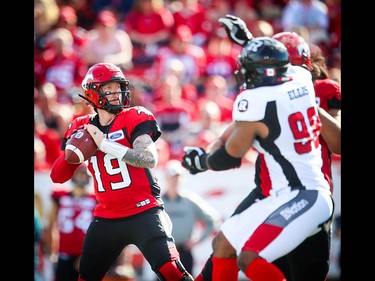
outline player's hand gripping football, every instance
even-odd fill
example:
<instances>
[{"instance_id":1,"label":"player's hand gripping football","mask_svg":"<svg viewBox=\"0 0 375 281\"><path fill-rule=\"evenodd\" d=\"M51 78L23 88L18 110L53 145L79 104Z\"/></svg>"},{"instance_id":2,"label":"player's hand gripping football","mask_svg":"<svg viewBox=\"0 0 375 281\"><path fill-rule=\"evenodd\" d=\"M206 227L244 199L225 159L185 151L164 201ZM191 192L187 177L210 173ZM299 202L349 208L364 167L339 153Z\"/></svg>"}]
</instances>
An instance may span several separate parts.
<instances>
[{"instance_id":1,"label":"player's hand gripping football","mask_svg":"<svg viewBox=\"0 0 375 281\"><path fill-rule=\"evenodd\" d=\"M91 124L85 124L85 127L90 134L94 140L97 146L100 147L101 142L104 138L104 134L95 126Z\"/></svg>"},{"instance_id":2,"label":"player's hand gripping football","mask_svg":"<svg viewBox=\"0 0 375 281\"><path fill-rule=\"evenodd\" d=\"M243 46L249 41L253 39L253 35L251 33L248 29L244 21L238 17L228 14L227 13L226 17L220 18L218 20L220 24L224 27L229 38L234 42L239 45Z\"/></svg>"},{"instance_id":3,"label":"player's hand gripping football","mask_svg":"<svg viewBox=\"0 0 375 281\"><path fill-rule=\"evenodd\" d=\"M208 168L206 162L207 154L203 148L186 146L187 147L184 147L185 154L183 155L182 166L186 168L190 173L191 174L195 174L206 171Z\"/></svg>"}]
</instances>

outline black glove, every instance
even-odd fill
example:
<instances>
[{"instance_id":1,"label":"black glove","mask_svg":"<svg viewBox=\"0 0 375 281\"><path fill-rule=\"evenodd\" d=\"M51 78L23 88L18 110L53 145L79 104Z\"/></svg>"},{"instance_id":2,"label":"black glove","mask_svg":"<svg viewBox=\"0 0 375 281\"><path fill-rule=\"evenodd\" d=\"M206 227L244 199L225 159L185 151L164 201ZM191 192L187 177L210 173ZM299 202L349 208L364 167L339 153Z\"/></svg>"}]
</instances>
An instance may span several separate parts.
<instances>
[{"instance_id":1,"label":"black glove","mask_svg":"<svg viewBox=\"0 0 375 281\"><path fill-rule=\"evenodd\" d=\"M229 38L234 42L242 46L243 46L249 41L253 39L253 35L251 33L248 29L244 21L238 17L228 14L227 14L225 18L219 18L218 20L220 24L224 27Z\"/></svg>"},{"instance_id":2,"label":"black glove","mask_svg":"<svg viewBox=\"0 0 375 281\"><path fill-rule=\"evenodd\" d=\"M206 162L207 154L203 148L186 146L187 147L184 147L185 154L184 154L182 162L182 166L187 169L190 173L191 174L195 174L206 171L208 168Z\"/></svg>"}]
</instances>

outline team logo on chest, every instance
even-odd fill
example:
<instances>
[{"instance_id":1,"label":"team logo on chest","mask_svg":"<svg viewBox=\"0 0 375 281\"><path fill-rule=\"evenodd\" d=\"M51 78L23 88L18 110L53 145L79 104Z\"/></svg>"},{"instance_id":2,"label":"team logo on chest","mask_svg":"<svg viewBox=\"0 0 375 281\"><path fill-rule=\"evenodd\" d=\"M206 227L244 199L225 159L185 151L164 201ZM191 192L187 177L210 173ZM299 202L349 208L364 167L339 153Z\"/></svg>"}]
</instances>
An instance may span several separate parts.
<instances>
[{"instance_id":1,"label":"team logo on chest","mask_svg":"<svg viewBox=\"0 0 375 281\"><path fill-rule=\"evenodd\" d=\"M108 134L108 139L115 141L115 140L119 140L124 138L124 134L122 130L119 130Z\"/></svg>"},{"instance_id":2,"label":"team logo on chest","mask_svg":"<svg viewBox=\"0 0 375 281\"><path fill-rule=\"evenodd\" d=\"M248 107L248 101L246 100L242 100L238 102L238 110L239 112L243 112L247 111Z\"/></svg>"}]
</instances>

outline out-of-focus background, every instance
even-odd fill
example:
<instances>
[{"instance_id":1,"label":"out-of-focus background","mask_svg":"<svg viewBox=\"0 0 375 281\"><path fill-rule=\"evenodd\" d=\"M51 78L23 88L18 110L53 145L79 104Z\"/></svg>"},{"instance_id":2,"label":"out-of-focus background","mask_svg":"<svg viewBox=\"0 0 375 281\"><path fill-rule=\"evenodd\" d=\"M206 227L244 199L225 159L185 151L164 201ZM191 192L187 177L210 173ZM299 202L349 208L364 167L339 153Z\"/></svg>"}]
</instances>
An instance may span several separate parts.
<instances>
[{"instance_id":1,"label":"out-of-focus background","mask_svg":"<svg viewBox=\"0 0 375 281\"><path fill-rule=\"evenodd\" d=\"M51 208L51 192L56 189L72 189L71 181L60 186L53 184L49 178L49 173L52 163L60 153L61 139L69 123L76 117L93 111L77 94L81 89L81 82L89 67L98 62L112 62L119 66L132 84L132 104L144 106L153 112L163 132L162 136L157 142L160 159L156 170L163 192L165 164L171 159L181 159L183 147L187 145L204 147L219 135L231 120L232 105L237 93L237 85L233 74L241 47L231 42L217 20L227 14L233 14L242 18L254 36L269 36L282 31L295 31L308 41L320 47L325 57L331 79L341 82L341 0L34 0L34 197L36 209L40 216L42 228L46 226ZM254 187L253 180L255 151L250 150L241 168L218 173L211 171L193 176L186 173L183 177L181 189L193 192L201 196L219 212L223 220L228 217L240 201ZM155 281L155 277L136 248L131 246L127 250L126 269L130 272L128 277L118 280ZM44 249L43 232L37 249L40 262L36 270L40 271L41 281L53 281L53 269L56 261ZM339 222L334 220L329 280L340 280L340 268L338 262L340 243ZM193 248L194 259L193 275L198 274L211 251L213 234ZM334 181L335 219L341 216L341 158L335 155L332 164ZM197 224L194 231L202 231L201 225ZM299 8L303 4L303 14Z\"/></svg>"}]
</instances>

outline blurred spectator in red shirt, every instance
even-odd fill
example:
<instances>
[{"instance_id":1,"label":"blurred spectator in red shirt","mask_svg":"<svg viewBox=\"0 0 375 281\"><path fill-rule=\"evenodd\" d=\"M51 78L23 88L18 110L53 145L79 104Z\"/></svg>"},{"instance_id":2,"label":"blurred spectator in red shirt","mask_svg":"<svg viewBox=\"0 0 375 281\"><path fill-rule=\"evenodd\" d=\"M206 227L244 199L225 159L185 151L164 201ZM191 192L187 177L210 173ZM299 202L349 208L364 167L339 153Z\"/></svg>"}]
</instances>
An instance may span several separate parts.
<instances>
[{"instance_id":1,"label":"blurred spectator in red shirt","mask_svg":"<svg viewBox=\"0 0 375 281\"><path fill-rule=\"evenodd\" d=\"M163 81L158 91L160 91L161 99L155 102L154 115L163 133L162 138L167 141L170 147L170 158L177 159L183 155L183 142L188 132L188 130L193 119L196 118L195 114L197 114L196 109L194 104L186 100L182 99L182 88L177 77L173 75L168 75Z\"/></svg>"},{"instance_id":2,"label":"blurred spectator in red shirt","mask_svg":"<svg viewBox=\"0 0 375 281\"><path fill-rule=\"evenodd\" d=\"M75 11L77 15L77 25L87 30L91 29L96 17L97 11L95 11L93 4L95 0L56 0L59 6L68 6L72 7Z\"/></svg>"},{"instance_id":3,"label":"blurred spectator in red shirt","mask_svg":"<svg viewBox=\"0 0 375 281\"><path fill-rule=\"evenodd\" d=\"M199 0L175 0L169 5L169 9L172 11L175 23L175 26L182 25L187 25L191 29L192 35L192 43L199 46L204 46L206 43L210 33L212 29L213 23L208 19L206 15L206 11L202 5Z\"/></svg>"},{"instance_id":4,"label":"blurred spectator in red shirt","mask_svg":"<svg viewBox=\"0 0 375 281\"><path fill-rule=\"evenodd\" d=\"M209 101L213 101L218 105L220 109L221 117L220 122L232 122L232 112L234 101L235 100L227 96L228 91L228 87L227 80L223 76L217 75L210 75L206 80L204 86L204 91L202 96L198 100L199 107L201 103L205 103Z\"/></svg>"},{"instance_id":5,"label":"blurred spectator in red shirt","mask_svg":"<svg viewBox=\"0 0 375 281\"><path fill-rule=\"evenodd\" d=\"M133 63L142 65L144 64L151 65L158 49L160 45L166 44L169 40L171 29L174 24L173 14L166 8L163 0L134 0L134 4L132 10L125 16L124 25L125 30L129 35L134 46L133 55Z\"/></svg>"},{"instance_id":6,"label":"blurred spectator in red shirt","mask_svg":"<svg viewBox=\"0 0 375 281\"><path fill-rule=\"evenodd\" d=\"M193 102L197 100L198 96L198 89L194 84L185 82L185 74L186 68L182 61L178 59L171 59L166 67L164 74L160 77L154 77L154 80L152 82L156 89L153 94L154 101L161 99L161 92L157 89L160 85L164 79L166 77L170 75L176 76L178 78L179 82L182 87L182 93L181 98ZM156 80L160 78L160 81Z\"/></svg>"},{"instance_id":7,"label":"blurred spectator in red shirt","mask_svg":"<svg viewBox=\"0 0 375 281\"><path fill-rule=\"evenodd\" d=\"M327 6L328 10L329 20L329 30L331 38L331 46L335 48L339 47L339 46L341 42L341 0L326 0L325 2Z\"/></svg>"},{"instance_id":8,"label":"blurred spectator in red shirt","mask_svg":"<svg viewBox=\"0 0 375 281\"><path fill-rule=\"evenodd\" d=\"M34 108L34 113L34 169L38 170L42 169L50 169L55 160L57 159L61 152L60 148L61 144L61 138L59 134L56 130L49 128L46 125L42 114L38 108Z\"/></svg>"},{"instance_id":9,"label":"blurred spectator in red shirt","mask_svg":"<svg viewBox=\"0 0 375 281\"><path fill-rule=\"evenodd\" d=\"M47 127L56 131L60 136L62 138L71 120L73 114L72 109L70 105L62 104L58 102L57 91L55 85L49 82L46 82L38 87L36 90L36 94L35 98L34 103L37 108L42 116L44 122Z\"/></svg>"},{"instance_id":10,"label":"blurred spectator in red shirt","mask_svg":"<svg viewBox=\"0 0 375 281\"><path fill-rule=\"evenodd\" d=\"M123 69L131 69L132 67L133 46L129 35L124 30L117 28L117 15L112 10L103 10L98 14L95 26L88 34L88 39L83 52L83 57L89 66L101 62L108 63L112 63Z\"/></svg>"},{"instance_id":11,"label":"blurred spectator in red shirt","mask_svg":"<svg viewBox=\"0 0 375 281\"><path fill-rule=\"evenodd\" d=\"M227 0L230 4L231 10L233 14L240 18L247 23L251 23L250 22L258 19L258 13L256 9L255 2L258 2L255 0Z\"/></svg>"},{"instance_id":12,"label":"blurred spectator in red shirt","mask_svg":"<svg viewBox=\"0 0 375 281\"><path fill-rule=\"evenodd\" d=\"M81 83L88 69L87 65L83 59L74 51L74 44L73 37L70 31L65 28L57 28L51 32L49 40L49 47L45 50L43 52L40 57L34 58L34 75L36 86L42 85L43 83L50 82L56 87L58 100L62 103L71 103L71 92L74 88L81 87Z\"/></svg>"},{"instance_id":13,"label":"blurred spectator in red shirt","mask_svg":"<svg viewBox=\"0 0 375 281\"><path fill-rule=\"evenodd\" d=\"M219 26L219 23L216 21L221 17L225 17L227 13L228 14L234 13L231 7L231 2L230 4L228 0L207 0L205 4L206 14L209 19L214 25Z\"/></svg>"},{"instance_id":14,"label":"blurred spectator in red shirt","mask_svg":"<svg viewBox=\"0 0 375 281\"><path fill-rule=\"evenodd\" d=\"M181 81L184 84L192 84L198 87L203 81L206 65L206 56L203 48L191 43L192 35L190 28L185 25L180 25L174 30L169 44L160 48L153 65L154 77L157 80L165 76L170 67L168 66L176 59L181 61L185 67L184 75Z\"/></svg>"},{"instance_id":15,"label":"blurred spectator in red shirt","mask_svg":"<svg viewBox=\"0 0 375 281\"><path fill-rule=\"evenodd\" d=\"M130 85L130 89L131 101L130 99L131 106L135 106L140 105L145 107L151 111L152 113L154 110L154 108L152 88L147 84L145 83L140 79L136 77L133 77L125 76L132 81Z\"/></svg>"},{"instance_id":16,"label":"blurred spectator in red shirt","mask_svg":"<svg viewBox=\"0 0 375 281\"><path fill-rule=\"evenodd\" d=\"M65 28L70 31L73 37L73 45L74 51L80 54L82 54L82 48L85 44L87 39L87 30L77 25L77 19L78 21L77 15L75 10L70 6L69 6L64 5L59 7L59 17L57 22L54 28Z\"/></svg>"},{"instance_id":17,"label":"blurred spectator in red shirt","mask_svg":"<svg viewBox=\"0 0 375 281\"><path fill-rule=\"evenodd\" d=\"M220 134L224 128L225 125L220 121L221 117L221 112L219 106L215 102L211 101L199 103L199 119L191 124L188 134L184 141L184 146L195 146L206 147L216 139L217 139Z\"/></svg>"},{"instance_id":18,"label":"blurred spectator in red shirt","mask_svg":"<svg viewBox=\"0 0 375 281\"><path fill-rule=\"evenodd\" d=\"M207 61L205 73L205 76L220 75L224 77L227 81L229 90L237 93L238 89L237 85L236 80L233 74L236 68L237 58L241 51L240 45L233 43L228 37L223 27L219 27L212 32L207 43L205 50Z\"/></svg>"}]
</instances>

